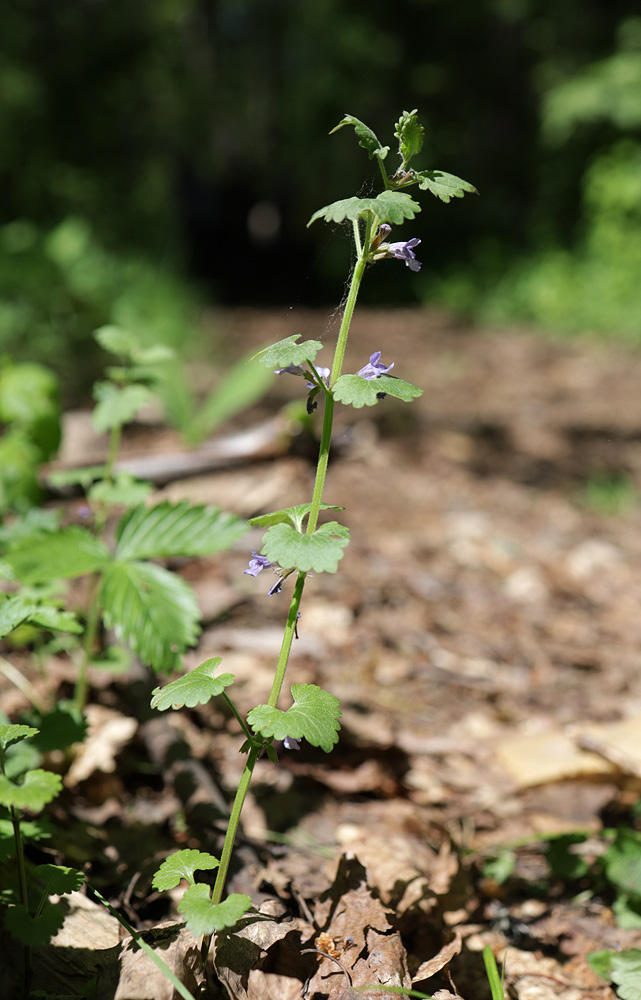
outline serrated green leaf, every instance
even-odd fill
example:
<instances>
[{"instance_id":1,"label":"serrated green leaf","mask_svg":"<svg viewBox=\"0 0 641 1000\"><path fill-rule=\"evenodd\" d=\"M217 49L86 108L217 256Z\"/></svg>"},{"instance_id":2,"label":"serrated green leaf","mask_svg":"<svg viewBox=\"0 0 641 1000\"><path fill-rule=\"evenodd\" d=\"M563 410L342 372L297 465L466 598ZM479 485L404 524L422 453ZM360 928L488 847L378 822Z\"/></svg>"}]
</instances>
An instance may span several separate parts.
<instances>
[{"instance_id":1,"label":"serrated green leaf","mask_svg":"<svg viewBox=\"0 0 641 1000\"><path fill-rule=\"evenodd\" d=\"M382 145L373 131L361 121L353 116L346 115L336 127L331 130L329 134L332 134L346 125L353 125L356 133L359 139L359 146L367 150L369 159L371 159L375 156L382 160L386 157L390 147Z\"/></svg>"},{"instance_id":2,"label":"serrated green leaf","mask_svg":"<svg viewBox=\"0 0 641 1000\"><path fill-rule=\"evenodd\" d=\"M267 705L258 706L250 711L247 716L247 721L256 733L282 741L288 736L296 738L304 738L312 745L329 752L338 740L337 732L341 728L338 720L341 716L339 699L314 685L303 684L292 686L291 691L295 703L285 712Z\"/></svg>"},{"instance_id":3,"label":"serrated green leaf","mask_svg":"<svg viewBox=\"0 0 641 1000\"><path fill-rule=\"evenodd\" d=\"M31 916L24 905L18 904L7 909L4 919L4 925L13 938L33 948L40 948L50 940L60 929L64 922L64 914L61 907L49 903L44 906L38 916Z\"/></svg>"},{"instance_id":4,"label":"serrated green leaf","mask_svg":"<svg viewBox=\"0 0 641 1000\"><path fill-rule=\"evenodd\" d=\"M4 560L18 579L28 583L45 582L61 578L72 578L97 571L109 563L111 555L106 546L86 529L73 525L58 531L43 535L35 545L31 539L26 539L9 550L5 555Z\"/></svg>"},{"instance_id":5,"label":"serrated green leaf","mask_svg":"<svg viewBox=\"0 0 641 1000\"><path fill-rule=\"evenodd\" d=\"M406 192L387 190L382 192L375 198L359 198L355 197L338 201L326 206L315 213L307 224L308 228L314 221L321 218L328 222L340 223L346 220L355 221L362 215L369 212L373 213L377 224L388 222L394 225L400 225L407 219L413 219L421 210L421 206Z\"/></svg>"},{"instance_id":6,"label":"serrated green leaf","mask_svg":"<svg viewBox=\"0 0 641 1000\"><path fill-rule=\"evenodd\" d=\"M411 159L421 151L424 139L424 128L418 121L416 108L410 112L404 112L396 124L394 136L399 139L399 154L402 159L402 170L406 169Z\"/></svg>"},{"instance_id":7,"label":"serrated green leaf","mask_svg":"<svg viewBox=\"0 0 641 1000\"><path fill-rule=\"evenodd\" d=\"M617 985L617 995L620 1000L641 1000L641 949L634 948L615 953L611 960L610 974L612 982Z\"/></svg>"},{"instance_id":8,"label":"serrated green leaf","mask_svg":"<svg viewBox=\"0 0 641 1000\"><path fill-rule=\"evenodd\" d=\"M225 928L234 926L238 921L251 906L251 898L243 894L232 894L220 903L216 904L211 901L209 888L203 882L190 887L186 890L178 907L179 912L184 916L188 928L195 936L210 935Z\"/></svg>"},{"instance_id":9,"label":"serrated green leaf","mask_svg":"<svg viewBox=\"0 0 641 1000\"><path fill-rule=\"evenodd\" d=\"M105 325L94 331L94 336L99 345L107 352L129 358L131 358L135 349L138 345L137 339L129 332L121 328L114 325Z\"/></svg>"},{"instance_id":10,"label":"serrated green leaf","mask_svg":"<svg viewBox=\"0 0 641 1000\"><path fill-rule=\"evenodd\" d=\"M39 731L33 742L34 748L41 754L45 754L55 750L63 750L75 743L80 743L85 739L88 727L87 718L74 702L62 699L49 711L35 711L32 715L32 721L37 723Z\"/></svg>"},{"instance_id":11,"label":"serrated green leaf","mask_svg":"<svg viewBox=\"0 0 641 1000\"><path fill-rule=\"evenodd\" d=\"M39 768L26 773L23 783L19 785L12 782L3 775L0 775L0 804L6 806L14 806L20 809L26 808L36 812L41 810L44 806L58 795L62 787L62 780L60 776L51 772Z\"/></svg>"},{"instance_id":12,"label":"serrated green leaf","mask_svg":"<svg viewBox=\"0 0 641 1000\"><path fill-rule=\"evenodd\" d=\"M281 369L292 364L300 365L308 361L313 362L318 351L322 349L321 341L309 340L297 343L301 335L295 334L271 345L263 349L253 356L252 360L256 360L272 369Z\"/></svg>"},{"instance_id":13,"label":"serrated green leaf","mask_svg":"<svg viewBox=\"0 0 641 1000\"><path fill-rule=\"evenodd\" d=\"M270 527L264 535L261 553L284 569L295 568L304 572L312 571L317 573L324 572L335 573L339 562L343 555L343 550L349 541L349 529L334 521L323 525L311 534L302 534L288 523L278 523Z\"/></svg>"},{"instance_id":14,"label":"serrated green leaf","mask_svg":"<svg viewBox=\"0 0 641 1000\"><path fill-rule=\"evenodd\" d=\"M192 506L187 500L175 504L165 501L151 508L137 507L122 518L117 531L116 559L124 560L208 555L228 548L247 531L247 524L239 518L212 506Z\"/></svg>"},{"instance_id":15,"label":"serrated green leaf","mask_svg":"<svg viewBox=\"0 0 641 1000\"><path fill-rule=\"evenodd\" d=\"M10 746L32 737L38 734L39 729L25 725L15 724L4 724L0 726L0 746L4 751Z\"/></svg>"},{"instance_id":16,"label":"serrated green leaf","mask_svg":"<svg viewBox=\"0 0 641 1000\"><path fill-rule=\"evenodd\" d=\"M83 627L76 617L75 613L64 611L58 608L44 605L36 605L33 610L28 616L27 621L48 630L65 632L71 634L80 634L84 631Z\"/></svg>"},{"instance_id":17,"label":"serrated green leaf","mask_svg":"<svg viewBox=\"0 0 641 1000\"><path fill-rule=\"evenodd\" d=\"M104 480L93 484L87 491L87 498L90 503L102 505L109 507L133 507L143 504L154 488L151 483L139 480L127 473L122 472L117 474L113 481Z\"/></svg>"},{"instance_id":18,"label":"serrated green leaf","mask_svg":"<svg viewBox=\"0 0 641 1000\"><path fill-rule=\"evenodd\" d=\"M454 175L437 170L427 170L416 173L420 189L428 191L447 204L453 197L462 198L465 193L478 193L477 189L471 184Z\"/></svg>"},{"instance_id":19,"label":"serrated green leaf","mask_svg":"<svg viewBox=\"0 0 641 1000\"><path fill-rule=\"evenodd\" d=\"M267 527L279 523L286 523L290 524L300 531L306 516L312 508L312 502L283 509L278 511L272 512L249 519L249 524L253 526L262 527ZM340 510L345 509L342 507L323 503L319 506L321 510Z\"/></svg>"},{"instance_id":20,"label":"serrated green leaf","mask_svg":"<svg viewBox=\"0 0 641 1000\"><path fill-rule=\"evenodd\" d=\"M333 388L335 399L347 405L352 405L356 408L375 405L380 399L382 394L393 396L407 402L422 395L423 390L400 379L387 375L382 375L375 379L368 380L356 375L341 375L335 383Z\"/></svg>"},{"instance_id":21,"label":"serrated green leaf","mask_svg":"<svg viewBox=\"0 0 641 1000\"><path fill-rule=\"evenodd\" d=\"M607 949L597 951L587 954L587 960L590 967L600 976L605 979L610 979L611 963L611 959L617 952Z\"/></svg>"},{"instance_id":22,"label":"serrated green leaf","mask_svg":"<svg viewBox=\"0 0 641 1000\"><path fill-rule=\"evenodd\" d=\"M104 433L116 427L120 427L131 421L138 412L152 397L152 393L146 386L135 384L119 387L110 382L99 382L94 387L94 394L97 404L92 414L92 423L97 433Z\"/></svg>"},{"instance_id":23,"label":"serrated green leaf","mask_svg":"<svg viewBox=\"0 0 641 1000\"><path fill-rule=\"evenodd\" d=\"M187 647L194 644L199 633L199 608L193 591L180 577L155 564L140 562L118 562L111 564L104 573L100 593L100 599L105 623L114 629L119 640L127 642L144 663L156 671L170 672L179 666L179 657Z\"/></svg>"},{"instance_id":24,"label":"serrated green leaf","mask_svg":"<svg viewBox=\"0 0 641 1000\"><path fill-rule=\"evenodd\" d=\"M50 864L43 864L34 867L31 873L36 879L44 883L44 890L47 895L64 895L79 890L84 883L86 877L81 871L68 867Z\"/></svg>"},{"instance_id":25,"label":"serrated green leaf","mask_svg":"<svg viewBox=\"0 0 641 1000\"><path fill-rule=\"evenodd\" d=\"M163 686L155 689L152 693L151 708L164 711L170 708L177 709L184 707L193 707L198 704L205 704L213 697L220 695L226 687L233 683L234 675L227 673L214 676L215 672L221 661L221 657L214 657L205 661L182 677Z\"/></svg>"},{"instance_id":26,"label":"serrated green leaf","mask_svg":"<svg viewBox=\"0 0 641 1000\"><path fill-rule=\"evenodd\" d=\"M221 863L211 854L194 849L184 849L173 854L163 861L153 878L152 883L153 887L160 891L166 891L176 887L183 878L192 883L194 872L200 870L215 870Z\"/></svg>"}]
</instances>

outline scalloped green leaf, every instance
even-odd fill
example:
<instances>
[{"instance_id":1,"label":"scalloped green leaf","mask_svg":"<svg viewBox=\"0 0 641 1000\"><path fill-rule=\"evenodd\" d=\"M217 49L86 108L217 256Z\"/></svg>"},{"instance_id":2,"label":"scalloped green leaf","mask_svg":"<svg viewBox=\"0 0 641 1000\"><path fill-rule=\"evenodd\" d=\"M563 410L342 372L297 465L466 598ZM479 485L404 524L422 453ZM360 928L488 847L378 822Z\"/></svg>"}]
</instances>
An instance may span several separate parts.
<instances>
[{"instance_id":1,"label":"scalloped green leaf","mask_svg":"<svg viewBox=\"0 0 641 1000\"><path fill-rule=\"evenodd\" d=\"M152 397L152 393L146 386L135 384L119 387L110 382L98 382L94 387L94 396L97 404L92 414L92 423L97 433L104 433L115 427L120 427L130 422L138 412Z\"/></svg>"},{"instance_id":2,"label":"scalloped green leaf","mask_svg":"<svg viewBox=\"0 0 641 1000\"><path fill-rule=\"evenodd\" d=\"M180 654L195 643L200 630L199 624L200 614L194 592L182 578L155 564L142 562L125 562L117 561L108 566L103 576L100 593L100 599L105 623L114 629L119 640L127 642L140 659L154 670L170 672L180 666Z\"/></svg>"},{"instance_id":3,"label":"scalloped green leaf","mask_svg":"<svg viewBox=\"0 0 641 1000\"><path fill-rule=\"evenodd\" d=\"M186 890L178 907L179 912L184 916L188 928L195 936L210 935L227 927L233 927L251 906L251 898L243 894L232 894L220 903L214 904L211 899L209 887L202 882L191 886Z\"/></svg>"},{"instance_id":4,"label":"scalloped green leaf","mask_svg":"<svg viewBox=\"0 0 641 1000\"><path fill-rule=\"evenodd\" d=\"M266 347L253 356L250 360L257 360L273 369L281 369L292 364L300 365L308 361L314 361L316 355L323 347L322 343L316 340L307 340L297 344L301 334L295 334Z\"/></svg>"},{"instance_id":5,"label":"scalloped green leaf","mask_svg":"<svg viewBox=\"0 0 641 1000\"><path fill-rule=\"evenodd\" d=\"M387 375L382 375L375 379L368 380L356 375L344 375L339 377L333 387L334 395L336 400L346 405L351 405L357 408L374 405L382 399L381 394L393 396L407 402L422 395L422 389L395 377Z\"/></svg>"},{"instance_id":6,"label":"scalloped green leaf","mask_svg":"<svg viewBox=\"0 0 641 1000\"><path fill-rule=\"evenodd\" d=\"M247 531L247 523L235 516L212 506L192 505L187 500L176 503L165 501L150 508L140 506L127 513L120 521L117 532L116 558L122 560L161 558L180 556L204 556L227 549Z\"/></svg>"},{"instance_id":7,"label":"scalloped green leaf","mask_svg":"<svg viewBox=\"0 0 641 1000\"><path fill-rule=\"evenodd\" d=\"M215 672L221 661L221 656L208 659L190 671L186 675L153 690L151 704L151 708L164 711L170 708L177 709L184 707L191 708L198 704L206 704L210 699L223 693L224 689L233 683L234 675L227 673L214 676Z\"/></svg>"},{"instance_id":8,"label":"scalloped green leaf","mask_svg":"<svg viewBox=\"0 0 641 1000\"><path fill-rule=\"evenodd\" d=\"M471 184L454 175L437 170L427 170L418 172L416 176L418 180L420 189L428 191L447 204L453 197L462 198L465 193L478 193L477 189Z\"/></svg>"},{"instance_id":9,"label":"scalloped green leaf","mask_svg":"<svg viewBox=\"0 0 641 1000\"><path fill-rule=\"evenodd\" d=\"M6 806L14 806L20 809L26 808L36 812L40 811L47 803L51 801L60 793L62 786L62 780L60 776L52 772L41 769L35 769L27 772L22 783L18 785L11 781L4 775L0 775L0 804Z\"/></svg>"},{"instance_id":10,"label":"scalloped green leaf","mask_svg":"<svg viewBox=\"0 0 641 1000\"><path fill-rule=\"evenodd\" d=\"M44 905L38 916L32 916L22 904L9 907L4 915L4 925L13 938L33 948L40 948L50 940L62 927L64 920L64 914L60 906L48 903Z\"/></svg>"},{"instance_id":11,"label":"scalloped green leaf","mask_svg":"<svg viewBox=\"0 0 641 1000\"><path fill-rule=\"evenodd\" d=\"M161 892L177 887L183 878L193 884L194 872L198 870L215 870L221 863L211 854L194 849L184 849L174 853L164 860L155 874L152 881L153 887Z\"/></svg>"},{"instance_id":12,"label":"scalloped green leaf","mask_svg":"<svg viewBox=\"0 0 641 1000\"><path fill-rule=\"evenodd\" d=\"M18 724L4 724L0 726L0 746L4 751L10 746L32 737L39 733L38 729L30 726Z\"/></svg>"},{"instance_id":13,"label":"scalloped green leaf","mask_svg":"<svg viewBox=\"0 0 641 1000\"><path fill-rule=\"evenodd\" d=\"M424 139L424 128L419 122L417 116L417 108L410 112L404 111L395 127L395 136L399 141L399 154L402 159L402 170L406 169L411 159L421 151Z\"/></svg>"},{"instance_id":14,"label":"scalloped green leaf","mask_svg":"<svg viewBox=\"0 0 641 1000\"><path fill-rule=\"evenodd\" d=\"M346 115L337 126L332 129L329 134L332 134L339 130L346 125L353 125L356 133L359 139L359 146L367 150L369 159L371 159L375 156L382 160L386 157L390 147L382 145L373 131L363 122L351 115Z\"/></svg>"},{"instance_id":15,"label":"scalloped green leaf","mask_svg":"<svg viewBox=\"0 0 641 1000\"><path fill-rule=\"evenodd\" d=\"M44 890L47 895L64 895L79 890L85 881L84 873L73 868L50 864L41 864L33 868L31 873L38 880L44 882Z\"/></svg>"},{"instance_id":16,"label":"scalloped green leaf","mask_svg":"<svg viewBox=\"0 0 641 1000\"><path fill-rule=\"evenodd\" d=\"M154 488L150 482L142 481L127 473L121 472L116 475L115 480L103 480L95 483L87 489L87 499L92 504L99 504L108 507L125 507L129 508L143 504Z\"/></svg>"},{"instance_id":17,"label":"scalloped green leaf","mask_svg":"<svg viewBox=\"0 0 641 1000\"><path fill-rule=\"evenodd\" d=\"M308 684L292 685L291 692L295 702L288 710L284 711L265 705L257 706L248 713L247 720L254 731L265 737L283 740L288 736L296 738L304 738L312 745L329 752L338 740L339 720L341 716L340 702L334 695L314 685Z\"/></svg>"},{"instance_id":18,"label":"scalloped green leaf","mask_svg":"<svg viewBox=\"0 0 641 1000\"><path fill-rule=\"evenodd\" d=\"M4 556L4 560L18 579L26 583L45 582L61 578L71 578L94 572L102 568L110 562L111 554L103 542L96 538L85 528L73 525L57 531L42 535L35 545L33 539L25 539L8 551Z\"/></svg>"},{"instance_id":19,"label":"scalloped green leaf","mask_svg":"<svg viewBox=\"0 0 641 1000\"><path fill-rule=\"evenodd\" d=\"M413 219L421 210L421 206L406 192L387 190L382 192L375 198L362 198L354 197L337 201L317 211L307 223L308 228L314 221L321 218L330 223L340 223L346 220L354 221L367 212L372 212L375 216L378 224L388 222L394 225L400 225L407 219Z\"/></svg>"},{"instance_id":20,"label":"scalloped green leaf","mask_svg":"<svg viewBox=\"0 0 641 1000\"><path fill-rule=\"evenodd\" d=\"M263 538L262 554L285 569L294 567L303 572L324 572L335 573L339 562L343 555L343 550L349 542L349 530L337 522L333 521L322 525L310 534L302 534L288 523L278 523L270 527Z\"/></svg>"},{"instance_id":21,"label":"scalloped green leaf","mask_svg":"<svg viewBox=\"0 0 641 1000\"><path fill-rule=\"evenodd\" d=\"M312 502L298 505L262 515L249 519L249 524L253 526L262 527L267 527L279 523L286 523L290 524L298 530L302 530L302 525L305 518L311 509ZM345 508L340 506L327 504L322 503L319 508L322 510L341 510Z\"/></svg>"}]
</instances>

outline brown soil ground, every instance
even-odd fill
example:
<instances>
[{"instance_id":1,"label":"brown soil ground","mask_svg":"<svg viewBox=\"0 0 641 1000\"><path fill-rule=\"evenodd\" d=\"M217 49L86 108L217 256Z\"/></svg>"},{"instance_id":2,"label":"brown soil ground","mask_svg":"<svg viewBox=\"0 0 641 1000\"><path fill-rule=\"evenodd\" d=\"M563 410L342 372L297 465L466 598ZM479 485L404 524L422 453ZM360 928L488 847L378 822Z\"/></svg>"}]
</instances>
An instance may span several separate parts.
<instances>
[{"instance_id":1,"label":"brown soil ground","mask_svg":"<svg viewBox=\"0 0 641 1000\"><path fill-rule=\"evenodd\" d=\"M414 310L356 312L345 369L355 371L378 349L397 375L423 388L423 396L410 405L388 398L373 408L340 410L325 499L340 506L352 539L336 574L309 578L288 676L290 683L315 683L339 696L343 713L340 741L330 756L308 746L259 766L248 805L232 890L248 892L281 929L266 937L234 979L223 941L216 965L232 996L260 1000L297 998L307 976L309 997L354 998L336 961L299 952L313 946L335 957L360 985L384 982L472 1000L489 997L480 951L487 943L506 964L506 987L520 1000L612 998L615 993L589 969L585 955L600 948L641 947L641 931L616 927L612 890L587 878L564 879L549 870L545 838L578 831L590 833L576 853L595 866L605 847L602 830L634 823L631 812L641 793L641 355L624 347L585 340L555 341L521 330L499 331L470 328L445 315ZM97 733L104 717L128 717L132 728L112 752L113 770L97 765L69 785L56 819L68 827L67 864L89 863L97 885L143 927L169 914L148 883L160 857L176 845L219 851L223 811L242 769L237 724L212 705L157 722L144 707L153 684L141 670L134 680L94 677L91 709ZM228 553L180 569L197 591L205 619L200 646L186 659L189 667L217 654L235 678L234 697L241 712L266 699L288 605L288 583L280 596L267 597L272 578L243 576L249 549L261 547L259 530ZM158 495L217 504L247 517L311 499L314 445L301 434L285 452L165 485ZM234 312L215 316L216 329L243 352L295 333L326 340L328 365L334 326L322 312ZM300 394L301 380L282 376L245 425L273 415ZM186 793L167 763L167 739L189 747L191 783ZM128 440L131 454L177 447L171 436L146 432ZM505 847L513 848L514 873L501 886L483 867ZM64 688L69 672L59 656L48 675Z\"/></svg>"}]
</instances>

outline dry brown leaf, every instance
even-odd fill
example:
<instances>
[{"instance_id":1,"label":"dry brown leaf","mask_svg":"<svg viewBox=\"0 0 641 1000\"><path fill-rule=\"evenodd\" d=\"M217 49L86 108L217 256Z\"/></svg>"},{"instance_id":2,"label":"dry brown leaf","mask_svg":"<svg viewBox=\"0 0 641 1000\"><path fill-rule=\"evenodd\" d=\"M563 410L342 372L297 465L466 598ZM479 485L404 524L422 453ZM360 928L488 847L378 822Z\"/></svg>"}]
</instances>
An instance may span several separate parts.
<instances>
[{"instance_id":1,"label":"dry brown leaf","mask_svg":"<svg viewBox=\"0 0 641 1000\"><path fill-rule=\"evenodd\" d=\"M115 759L120 750L130 741L138 726L136 719L97 704L90 704L85 710L89 725L87 738L84 742L76 745L77 751L76 756L64 780L65 785L71 788L90 777L94 772L113 773L116 769Z\"/></svg>"},{"instance_id":2,"label":"dry brown leaf","mask_svg":"<svg viewBox=\"0 0 641 1000\"><path fill-rule=\"evenodd\" d=\"M420 982L429 978L435 975L448 964L456 955L460 954L462 946L462 939L459 933L455 931L455 935L452 941L442 947L438 954L431 959L424 962L419 968L412 978L413 983Z\"/></svg>"}]
</instances>

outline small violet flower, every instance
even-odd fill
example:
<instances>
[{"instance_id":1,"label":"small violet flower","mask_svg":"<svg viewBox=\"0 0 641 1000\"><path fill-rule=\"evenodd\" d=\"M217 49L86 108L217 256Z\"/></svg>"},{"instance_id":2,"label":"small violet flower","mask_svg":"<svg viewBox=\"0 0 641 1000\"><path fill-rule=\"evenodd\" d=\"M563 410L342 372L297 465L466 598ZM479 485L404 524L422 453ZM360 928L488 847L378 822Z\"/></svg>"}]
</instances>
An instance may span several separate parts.
<instances>
[{"instance_id":1,"label":"small violet flower","mask_svg":"<svg viewBox=\"0 0 641 1000\"><path fill-rule=\"evenodd\" d=\"M394 366L394 361L389 365L385 365L380 361L381 355L381 351L375 351L370 357L369 363L356 373L360 377L367 380L373 380L379 376L388 373Z\"/></svg>"},{"instance_id":2,"label":"small violet flower","mask_svg":"<svg viewBox=\"0 0 641 1000\"><path fill-rule=\"evenodd\" d=\"M244 570L244 574L250 575L256 577L264 569L276 564L270 561L266 557L261 555L254 550L251 550L251 557L248 568Z\"/></svg>"},{"instance_id":3,"label":"small violet flower","mask_svg":"<svg viewBox=\"0 0 641 1000\"><path fill-rule=\"evenodd\" d=\"M413 248L419 245L421 241L418 237L405 242L399 242L383 245L387 251L386 256L390 256L399 259L404 260L407 266L413 271L418 272L421 267L421 263L416 258Z\"/></svg>"},{"instance_id":4,"label":"small violet flower","mask_svg":"<svg viewBox=\"0 0 641 1000\"><path fill-rule=\"evenodd\" d=\"M283 744L284 748L291 751L294 750L300 750L300 744L303 738L296 738L288 736L284 738Z\"/></svg>"}]
</instances>

